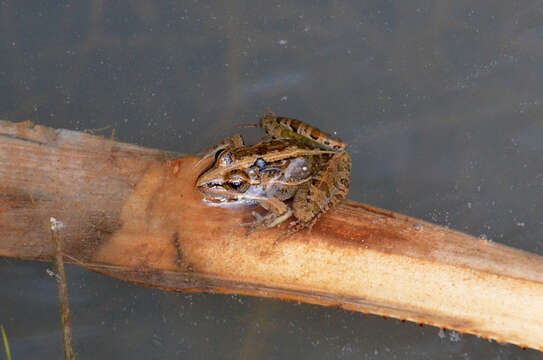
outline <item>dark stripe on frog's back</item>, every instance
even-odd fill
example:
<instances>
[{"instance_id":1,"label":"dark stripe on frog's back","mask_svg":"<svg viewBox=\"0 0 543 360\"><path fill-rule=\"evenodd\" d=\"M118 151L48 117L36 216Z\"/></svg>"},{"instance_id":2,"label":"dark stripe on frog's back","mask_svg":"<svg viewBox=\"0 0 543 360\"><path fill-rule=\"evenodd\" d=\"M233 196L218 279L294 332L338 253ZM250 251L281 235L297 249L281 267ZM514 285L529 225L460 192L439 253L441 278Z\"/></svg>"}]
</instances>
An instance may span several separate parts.
<instances>
[{"instance_id":1,"label":"dark stripe on frog's back","mask_svg":"<svg viewBox=\"0 0 543 360\"><path fill-rule=\"evenodd\" d=\"M259 157L263 157L269 154L286 150L290 147L294 148L296 145L294 142L286 140L273 140L269 141L263 141L254 145L238 148L232 151L233 158L237 160L248 157L253 155Z\"/></svg>"},{"instance_id":2,"label":"dark stripe on frog's back","mask_svg":"<svg viewBox=\"0 0 543 360\"><path fill-rule=\"evenodd\" d=\"M274 161L295 156L303 156L303 154L294 155L294 152L307 152L307 155L317 155L321 153L328 153L320 149L306 144L302 144L294 139L274 139L276 140L263 141L257 144L248 147L244 147L235 149L231 152L233 160L238 163L238 167L243 167L248 164L251 164L259 158L263 158L267 161ZM293 156L279 156L275 159L266 160L275 154L289 151L289 149L293 151Z\"/></svg>"},{"instance_id":3,"label":"dark stripe on frog's back","mask_svg":"<svg viewBox=\"0 0 543 360\"><path fill-rule=\"evenodd\" d=\"M295 138L299 141L312 144L314 142L318 143L318 144L327 148L332 148L336 150L342 150L347 146L342 140L319 129L296 119L284 117L276 117L276 121L283 126L269 131L278 133L269 135L282 138L291 137Z\"/></svg>"}]
</instances>

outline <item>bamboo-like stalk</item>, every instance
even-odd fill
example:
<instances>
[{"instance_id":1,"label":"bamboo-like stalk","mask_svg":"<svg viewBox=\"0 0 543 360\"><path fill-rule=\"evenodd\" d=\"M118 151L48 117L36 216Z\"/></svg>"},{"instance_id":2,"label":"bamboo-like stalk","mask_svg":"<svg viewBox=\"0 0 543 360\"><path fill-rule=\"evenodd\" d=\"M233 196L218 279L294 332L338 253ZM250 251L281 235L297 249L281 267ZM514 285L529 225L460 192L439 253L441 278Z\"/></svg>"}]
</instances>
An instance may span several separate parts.
<instances>
[{"instance_id":1,"label":"bamboo-like stalk","mask_svg":"<svg viewBox=\"0 0 543 360\"><path fill-rule=\"evenodd\" d=\"M398 214L357 203L346 201L322 217L310 233L302 232L273 245L283 228L256 232L247 237L241 224L249 220L251 209L207 206L194 188L194 180L201 170L196 164L197 159L143 148L72 131L51 129L26 123L18 124L0 122L0 240L0 255L19 258L51 261L54 256L54 248L49 240L49 218L54 217L65 224L63 234L67 261L77 262L91 269L132 282L179 291L208 291L283 298L388 316L452 329L536 349L543 350L543 261L541 257Z\"/></svg>"}]
</instances>

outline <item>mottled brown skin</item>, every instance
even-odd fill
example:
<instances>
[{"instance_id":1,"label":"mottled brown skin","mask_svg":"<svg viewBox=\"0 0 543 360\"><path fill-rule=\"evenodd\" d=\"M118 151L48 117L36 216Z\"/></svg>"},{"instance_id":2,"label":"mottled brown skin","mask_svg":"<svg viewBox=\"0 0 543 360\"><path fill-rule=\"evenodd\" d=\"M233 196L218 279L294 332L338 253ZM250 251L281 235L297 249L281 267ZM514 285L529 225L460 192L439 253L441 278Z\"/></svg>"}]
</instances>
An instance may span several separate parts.
<instances>
[{"instance_id":1,"label":"mottled brown skin","mask_svg":"<svg viewBox=\"0 0 543 360\"><path fill-rule=\"evenodd\" d=\"M267 134L273 138L284 139L289 138L297 140L298 142L320 147L324 149L340 152L345 150L346 144L341 140L315 127L292 118L276 116L275 114L271 113L260 119L260 126L264 128Z\"/></svg>"},{"instance_id":2,"label":"mottled brown skin","mask_svg":"<svg viewBox=\"0 0 543 360\"><path fill-rule=\"evenodd\" d=\"M345 198L348 192L351 166L351 160L349 155L344 151L333 156L326 164L326 168L321 172L321 176L313 179L307 184L301 187L294 198L294 215L298 220L297 228L310 227L319 219L317 218Z\"/></svg>"}]
</instances>

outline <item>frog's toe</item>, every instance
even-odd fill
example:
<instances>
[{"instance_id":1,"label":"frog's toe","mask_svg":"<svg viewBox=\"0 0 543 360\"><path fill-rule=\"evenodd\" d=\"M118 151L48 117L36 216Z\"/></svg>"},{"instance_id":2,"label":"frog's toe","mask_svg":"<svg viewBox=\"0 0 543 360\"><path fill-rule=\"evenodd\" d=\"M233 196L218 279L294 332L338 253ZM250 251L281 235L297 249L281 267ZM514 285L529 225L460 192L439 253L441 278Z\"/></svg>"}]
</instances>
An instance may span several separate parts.
<instances>
[{"instance_id":1,"label":"frog's toe","mask_svg":"<svg viewBox=\"0 0 543 360\"><path fill-rule=\"evenodd\" d=\"M249 222L241 223L240 222L239 226L252 226L256 224L258 224L262 222L264 217L255 211L252 211L251 215L252 215L255 220Z\"/></svg>"},{"instance_id":2,"label":"frog's toe","mask_svg":"<svg viewBox=\"0 0 543 360\"><path fill-rule=\"evenodd\" d=\"M246 233L247 238L250 235L254 232L258 230L256 226L250 225L248 227L247 225Z\"/></svg>"},{"instance_id":3,"label":"frog's toe","mask_svg":"<svg viewBox=\"0 0 543 360\"><path fill-rule=\"evenodd\" d=\"M287 230L283 232L283 233L276 238L273 244L273 247L277 246L282 241L287 239L296 234L302 230L306 228L305 224L299 221L295 221L290 224Z\"/></svg>"},{"instance_id":4,"label":"frog's toe","mask_svg":"<svg viewBox=\"0 0 543 360\"><path fill-rule=\"evenodd\" d=\"M251 212L254 218L254 221L247 223L241 225L247 226L247 236L256 231L268 229L275 227L282 223L292 216L292 211L289 210L279 216L275 213L271 212L265 215L262 215L255 211Z\"/></svg>"},{"instance_id":5,"label":"frog's toe","mask_svg":"<svg viewBox=\"0 0 543 360\"><path fill-rule=\"evenodd\" d=\"M275 215L273 214L268 214L264 216L260 215L258 212L254 211L252 213L254 220L246 223L242 223L239 225L247 227L247 236L258 230L263 230L269 228L269 223L274 221Z\"/></svg>"},{"instance_id":6,"label":"frog's toe","mask_svg":"<svg viewBox=\"0 0 543 360\"><path fill-rule=\"evenodd\" d=\"M291 222L286 232L286 236L284 237L289 237L303 230L308 230L308 234L310 234L312 228L316 221L316 219L312 219L311 221L307 222L301 221L299 220Z\"/></svg>"}]
</instances>

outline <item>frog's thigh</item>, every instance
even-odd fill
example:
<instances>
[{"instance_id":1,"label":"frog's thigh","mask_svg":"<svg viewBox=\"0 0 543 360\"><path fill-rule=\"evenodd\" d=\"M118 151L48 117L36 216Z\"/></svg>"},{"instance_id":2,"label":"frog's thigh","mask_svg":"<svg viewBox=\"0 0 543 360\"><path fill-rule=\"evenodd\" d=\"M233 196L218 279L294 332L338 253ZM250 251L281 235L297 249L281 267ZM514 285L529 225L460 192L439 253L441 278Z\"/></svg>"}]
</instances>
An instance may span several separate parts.
<instances>
[{"instance_id":1,"label":"frog's thigh","mask_svg":"<svg viewBox=\"0 0 543 360\"><path fill-rule=\"evenodd\" d=\"M350 180L350 176L351 166L352 162L350 157L347 152L342 152L333 156L329 161L330 174L329 175L333 183L336 190L332 195L341 199L345 197L348 191Z\"/></svg>"},{"instance_id":2,"label":"frog's thigh","mask_svg":"<svg viewBox=\"0 0 543 360\"><path fill-rule=\"evenodd\" d=\"M294 198L294 215L303 223L310 223L319 215L335 205L346 196L348 191L351 162L349 155L345 152L341 152L334 155L326 164L316 178L305 186L299 189Z\"/></svg>"},{"instance_id":3,"label":"frog's thigh","mask_svg":"<svg viewBox=\"0 0 543 360\"><path fill-rule=\"evenodd\" d=\"M319 199L323 206L324 211L332 207L345 197L348 191L350 178L351 160L350 156L345 151L334 155L327 163L325 169L321 174L322 178L317 182L316 186L310 189L311 195Z\"/></svg>"},{"instance_id":4,"label":"frog's thigh","mask_svg":"<svg viewBox=\"0 0 543 360\"><path fill-rule=\"evenodd\" d=\"M314 201L310 200L310 188L311 184L309 183L299 188L293 200L293 204L294 216L302 223L307 223L311 221L319 211L319 205Z\"/></svg>"}]
</instances>

